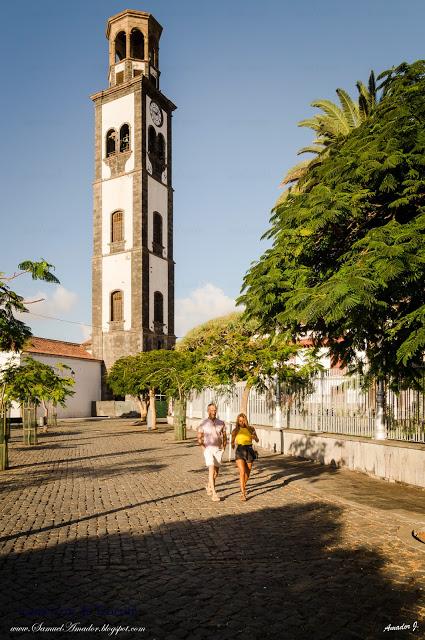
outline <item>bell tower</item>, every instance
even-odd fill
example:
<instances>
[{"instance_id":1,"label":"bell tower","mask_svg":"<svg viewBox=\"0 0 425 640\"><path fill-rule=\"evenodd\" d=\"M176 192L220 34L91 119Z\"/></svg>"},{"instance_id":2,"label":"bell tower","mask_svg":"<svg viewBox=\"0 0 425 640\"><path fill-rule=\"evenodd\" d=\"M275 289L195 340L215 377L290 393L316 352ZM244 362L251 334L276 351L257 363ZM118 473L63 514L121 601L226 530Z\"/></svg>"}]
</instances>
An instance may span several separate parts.
<instances>
[{"instance_id":1,"label":"bell tower","mask_svg":"<svg viewBox=\"0 0 425 640\"><path fill-rule=\"evenodd\" d=\"M151 14L140 11L126 10L108 19L106 34L109 44L109 87L91 96L95 109L95 156L92 281L92 352L95 357L103 360L107 369L120 357L151 349L171 348L175 345L174 324L173 198L172 177L172 114L176 107L160 90L159 45L162 28Z\"/></svg>"}]
</instances>

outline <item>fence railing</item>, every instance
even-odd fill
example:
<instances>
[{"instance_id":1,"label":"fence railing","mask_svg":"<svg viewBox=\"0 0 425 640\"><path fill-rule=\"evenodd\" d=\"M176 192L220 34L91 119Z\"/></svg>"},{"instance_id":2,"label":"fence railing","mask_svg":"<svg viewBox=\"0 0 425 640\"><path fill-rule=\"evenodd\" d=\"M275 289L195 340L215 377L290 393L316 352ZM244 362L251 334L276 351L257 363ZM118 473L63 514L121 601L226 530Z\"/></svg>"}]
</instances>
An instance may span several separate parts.
<instances>
[{"instance_id":1,"label":"fence railing","mask_svg":"<svg viewBox=\"0 0 425 640\"><path fill-rule=\"evenodd\" d=\"M291 428L322 432L374 438L376 410L376 389L372 387L366 391L363 387L361 378L357 375L349 376L338 370L323 371L317 378L312 380L308 388L290 389L282 385L278 389L274 384L265 393L260 393L254 389L251 389L248 406L248 418L251 424L262 426ZM385 401L385 418L387 439L425 443L425 392L409 389L397 394L386 388ZM228 422L234 422L240 410L244 383L239 383L228 393L220 393L208 388L199 394L193 394L188 404L187 411L189 417L200 419L206 416L208 403L213 401L217 404L219 416Z\"/></svg>"}]
</instances>

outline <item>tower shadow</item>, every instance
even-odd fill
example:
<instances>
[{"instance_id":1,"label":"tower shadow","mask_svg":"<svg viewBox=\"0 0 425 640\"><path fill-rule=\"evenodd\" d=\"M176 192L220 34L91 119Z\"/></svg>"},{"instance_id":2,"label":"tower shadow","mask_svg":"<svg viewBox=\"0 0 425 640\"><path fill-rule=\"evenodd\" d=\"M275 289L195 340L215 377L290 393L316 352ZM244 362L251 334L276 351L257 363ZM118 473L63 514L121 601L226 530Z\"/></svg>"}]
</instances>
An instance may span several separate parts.
<instances>
[{"instance_id":1,"label":"tower shadow","mask_svg":"<svg viewBox=\"0 0 425 640\"><path fill-rule=\"evenodd\" d=\"M42 621L45 626L59 626L68 621L101 627L105 624L126 627L117 637L168 640L175 638L232 640L239 637L294 640L334 638L340 640L359 638L370 640L381 637L387 624L414 624L424 597L412 586L392 583L384 571L385 559L380 553L362 545L349 545L342 537L342 508L317 501L304 505L291 504L281 507L167 523L151 526L147 523L143 505L132 511L140 522L139 528L120 526L121 532L108 535L103 514L92 514L98 526L97 535L88 535L84 524L64 525L65 541L58 542L58 529L34 534L35 544L45 547L22 552L17 549L0 558L3 593L2 604L1 638L17 637L9 631L12 626L29 627ZM398 638L420 637L420 628L416 633L405 630ZM114 516L126 523L126 506ZM79 631L79 638L93 638L93 632ZM131 627L146 627L144 633L132 631ZM106 632L97 632L96 637L109 637Z\"/></svg>"}]
</instances>

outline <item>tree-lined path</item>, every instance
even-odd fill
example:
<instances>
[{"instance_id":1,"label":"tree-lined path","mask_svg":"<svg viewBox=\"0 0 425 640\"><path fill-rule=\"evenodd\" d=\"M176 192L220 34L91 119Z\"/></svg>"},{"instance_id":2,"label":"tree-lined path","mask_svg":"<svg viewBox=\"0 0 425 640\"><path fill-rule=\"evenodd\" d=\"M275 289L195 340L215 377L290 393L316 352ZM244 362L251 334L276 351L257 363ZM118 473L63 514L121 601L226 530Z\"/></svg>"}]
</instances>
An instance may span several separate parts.
<instances>
[{"instance_id":1,"label":"tree-lined path","mask_svg":"<svg viewBox=\"0 0 425 640\"><path fill-rule=\"evenodd\" d=\"M157 432L142 432L131 420L64 423L39 439L43 446L23 448L18 430L14 430L10 450L11 469L0 476L1 502L0 561L2 586L0 638L40 638L40 632L10 632L10 627L29 627L42 621L46 627L71 622L96 626L146 627L145 631L121 631L115 638L171 639L248 638L338 638L425 637L425 552L408 544L403 535L410 523L425 522L425 492L298 460L264 453L253 472L248 502L240 503L237 473L233 463L225 463L217 486L223 502L213 503L206 495L202 454L192 438L184 443L174 443L172 430L164 426ZM412 625L416 620L419 629L384 632L386 625ZM112 637L107 632L78 632L79 638ZM53 639L66 636L58 631L41 634Z\"/></svg>"}]
</instances>

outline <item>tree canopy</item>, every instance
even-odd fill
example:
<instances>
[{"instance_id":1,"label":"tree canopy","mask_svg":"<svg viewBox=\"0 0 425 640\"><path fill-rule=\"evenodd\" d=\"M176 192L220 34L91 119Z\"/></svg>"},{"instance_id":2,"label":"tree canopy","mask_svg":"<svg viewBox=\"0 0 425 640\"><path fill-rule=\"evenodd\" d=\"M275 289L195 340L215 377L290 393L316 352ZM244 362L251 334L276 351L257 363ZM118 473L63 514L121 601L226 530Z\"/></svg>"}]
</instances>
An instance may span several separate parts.
<instances>
[{"instance_id":1,"label":"tree canopy","mask_svg":"<svg viewBox=\"0 0 425 640\"><path fill-rule=\"evenodd\" d=\"M328 156L309 173L309 185L303 192L292 193L274 209L271 219L271 229L264 235L274 243L246 274L238 303L245 304L248 317L256 322L262 331L289 330L294 337L307 332L318 343L327 343L333 356L361 371L365 360L370 375L391 377L403 384L414 383L422 366L425 343L424 231L425 227L424 201L425 187L425 60L411 64L404 63L380 75L382 98L368 118L344 138L330 146Z\"/></svg>"},{"instance_id":2,"label":"tree canopy","mask_svg":"<svg viewBox=\"0 0 425 640\"><path fill-rule=\"evenodd\" d=\"M9 282L27 273L31 274L33 280L37 279L52 283L58 284L59 280L53 275L51 270L53 266L43 259L36 262L26 260L17 267L21 270L13 275L7 276L0 271L0 350L7 351L20 351L24 345L26 340L32 335L31 329L22 321L15 317L15 313L24 313L28 311L24 298L11 289Z\"/></svg>"},{"instance_id":3,"label":"tree canopy","mask_svg":"<svg viewBox=\"0 0 425 640\"><path fill-rule=\"evenodd\" d=\"M66 398L75 394L73 388L75 381L72 375L63 375L68 372L72 373L70 367L62 363L58 363L53 367L26 355L24 360L20 365L13 361L0 372L0 387L2 391L2 400L7 404L14 400L20 403L29 402L39 405L43 403L47 412L46 403L50 402L54 405L66 406Z\"/></svg>"},{"instance_id":4,"label":"tree canopy","mask_svg":"<svg viewBox=\"0 0 425 640\"><path fill-rule=\"evenodd\" d=\"M191 330L178 344L178 350L192 352L204 370L207 382L204 386L221 387L229 387L238 382L246 382L241 410L246 413L249 391L254 387L262 391L270 387L274 379L302 385L316 369L317 363L306 353L303 363L295 363L295 356L300 352L300 346L289 340L287 335L279 334L263 335L256 332L254 323L241 312L236 312L229 315L213 319Z\"/></svg>"}]
</instances>

